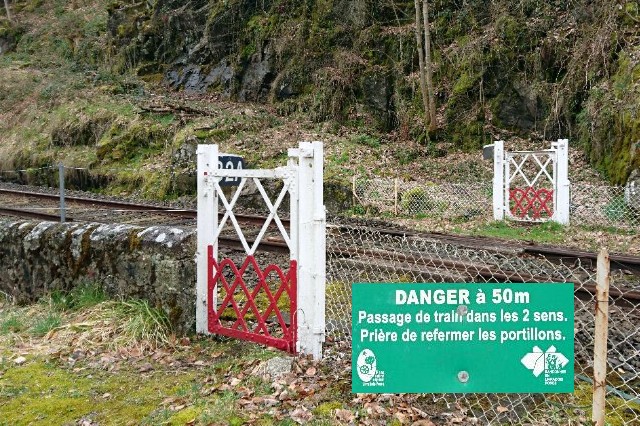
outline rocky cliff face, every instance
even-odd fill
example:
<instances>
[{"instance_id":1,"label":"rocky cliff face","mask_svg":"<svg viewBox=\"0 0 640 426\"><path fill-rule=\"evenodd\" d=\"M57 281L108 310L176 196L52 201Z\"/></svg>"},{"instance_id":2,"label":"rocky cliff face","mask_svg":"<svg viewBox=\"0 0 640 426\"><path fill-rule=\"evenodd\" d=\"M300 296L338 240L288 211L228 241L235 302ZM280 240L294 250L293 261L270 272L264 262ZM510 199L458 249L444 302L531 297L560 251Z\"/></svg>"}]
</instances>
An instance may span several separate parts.
<instances>
[{"instance_id":1,"label":"rocky cliff face","mask_svg":"<svg viewBox=\"0 0 640 426\"><path fill-rule=\"evenodd\" d=\"M410 137L424 138L417 80L417 56L413 28L414 15L413 2L347 0L194 1L160 0L153 2L111 2L109 28L113 51L120 57L120 68L134 70L142 77L160 81L186 93L216 92L223 96L244 101L275 102L282 112L302 111L320 122L328 118L373 124L380 130L398 130ZM435 81L438 107L439 130L429 136L431 140L452 142L459 148L474 149L491 140L513 132L535 138L568 137L575 148L579 143L614 183L622 183L639 161L630 159L630 141L640 139L635 115L628 116L620 88L637 90L637 79L623 79L639 72L637 57L640 45L636 37L639 15L637 2L549 1L440 1L431 2Z\"/></svg>"},{"instance_id":2,"label":"rocky cliff face","mask_svg":"<svg viewBox=\"0 0 640 426\"><path fill-rule=\"evenodd\" d=\"M2 55L13 50L14 50L17 40L20 34L20 30L14 23L9 21L5 19L0 19L0 55Z\"/></svg>"}]
</instances>

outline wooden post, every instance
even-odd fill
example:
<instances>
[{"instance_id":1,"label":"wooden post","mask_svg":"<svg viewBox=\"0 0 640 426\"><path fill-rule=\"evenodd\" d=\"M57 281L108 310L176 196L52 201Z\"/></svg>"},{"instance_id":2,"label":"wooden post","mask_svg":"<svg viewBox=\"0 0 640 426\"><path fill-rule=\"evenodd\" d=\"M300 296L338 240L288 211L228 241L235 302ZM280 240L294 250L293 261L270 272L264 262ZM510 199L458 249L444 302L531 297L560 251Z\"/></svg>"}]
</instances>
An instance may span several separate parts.
<instances>
[{"instance_id":1,"label":"wooden post","mask_svg":"<svg viewBox=\"0 0 640 426\"><path fill-rule=\"evenodd\" d=\"M298 184L298 226L299 248L298 259L297 328L298 347L296 352L312 355L315 360L320 360L322 356L322 344L325 338L326 239L326 212L323 200L323 142L300 142L299 147Z\"/></svg>"},{"instance_id":2,"label":"wooden post","mask_svg":"<svg viewBox=\"0 0 640 426\"><path fill-rule=\"evenodd\" d=\"M398 214L398 178L395 178L394 181L394 215L397 216Z\"/></svg>"},{"instance_id":3,"label":"wooden post","mask_svg":"<svg viewBox=\"0 0 640 426\"><path fill-rule=\"evenodd\" d=\"M10 8L8 0L4 0L4 3L6 11L7 19L10 21L12 21L12 17L11 15Z\"/></svg>"},{"instance_id":4,"label":"wooden post","mask_svg":"<svg viewBox=\"0 0 640 426\"><path fill-rule=\"evenodd\" d=\"M610 272L610 265L608 251L603 247L598 255L597 266L596 301L595 318L594 353L594 380L592 422L597 426L604 426L605 418L605 408L607 361L608 316L608 308Z\"/></svg>"},{"instance_id":5,"label":"wooden post","mask_svg":"<svg viewBox=\"0 0 640 426\"><path fill-rule=\"evenodd\" d=\"M356 175L354 175L352 179L352 207L355 208L356 204L357 195L356 194Z\"/></svg>"},{"instance_id":6,"label":"wooden post","mask_svg":"<svg viewBox=\"0 0 640 426\"><path fill-rule=\"evenodd\" d=\"M554 197L555 221L563 225L569 225L570 221L570 183L568 177L568 139L561 139L551 146L555 149L556 157L555 168Z\"/></svg>"},{"instance_id":7,"label":"wooden post","mask_svg":"<svg viewBox=\"0 0 640 426\"><path fill-rule=\"evenodd\" d=\"M60 211L60 222L65 224L66 218L65 194L65 171L64 166L61 161L58 166L59 176L59 189Z\"/></svg>"}]
</instances>

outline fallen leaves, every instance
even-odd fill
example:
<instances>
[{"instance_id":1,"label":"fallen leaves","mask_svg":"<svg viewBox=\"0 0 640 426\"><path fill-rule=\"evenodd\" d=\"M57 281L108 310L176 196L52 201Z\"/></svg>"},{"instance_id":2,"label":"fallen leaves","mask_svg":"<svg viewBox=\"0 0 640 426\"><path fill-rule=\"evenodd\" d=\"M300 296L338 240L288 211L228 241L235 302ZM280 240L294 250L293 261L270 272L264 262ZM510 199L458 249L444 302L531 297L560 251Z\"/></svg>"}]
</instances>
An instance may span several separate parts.
<instances>
[{"instance_id":1,"label":"fallen leaves","mask_svg":"<svg viewBox=\"0 0 640 426\"><path fill-rule=\"evenodd\" d=\"M180 411L193 404L185 398L179 397L170 397L164 399L161 404L163 406L169 410L175 412Z\"/></svg>"},{"instance_id":2,"label":"fallen leaves","mask_svg":"<svg viewBox=\"0 0 640 426\"><path fill-rule=\"evenodd\" d=\"M307 408L303 406L300 406L290 413L290 418L294 421L300 424L302 424L306 423L312 419L313 415Z\"/></svg>"}]
</instances>

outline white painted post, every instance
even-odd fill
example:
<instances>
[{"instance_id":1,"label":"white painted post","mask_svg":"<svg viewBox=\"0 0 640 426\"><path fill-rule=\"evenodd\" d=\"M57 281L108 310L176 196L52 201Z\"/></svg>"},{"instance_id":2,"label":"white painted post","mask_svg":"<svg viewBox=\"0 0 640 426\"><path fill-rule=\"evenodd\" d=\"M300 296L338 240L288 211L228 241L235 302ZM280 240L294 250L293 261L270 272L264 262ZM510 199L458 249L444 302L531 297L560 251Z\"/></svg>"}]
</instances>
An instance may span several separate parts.
<instances>
[{"instance_id":1,"label":"white painted post","mask_svg":"<svg viewBox=\"0 0 640 426\"><path fill-rule=\"evenodd\" d=\"M326 289L326 211L323 198L324 181L323 166L324 162L323 155L323 142L316 141L312 143L314 152L313 163L314 177L313 181L314 189L314 206L313 210L314 220L314 245L315 249L314 260L314 281L313 288L315 292L315 302L313 334L316 340L315 341L314 359L322 359L322 345L325 340L325 335L326 325L325 321Z\"/></svg>"},{"instance_id":2,"label":"white painted post","mask_svg":"<svg viewBox=\"0 0 640 426\"><path fill-rule=\"evenodd\" d=\"M610 268L609 256L606 249L602 248L598 256L597 265L596 299L595 320L594 351L594 382L592 412L592 420L596 426L603 426L605 421L605 409L607 357L608 323L608 315Z\"/></svg>"},{"instance_id":3,"label":"white painted post","mask_svg":"<svg viewBox=\"0 0 640 426\"><path fill-rule=\"evenodd\" d=\"M214 255L217 259L218 249L214 234L218 226L218 205L217 196L213 184L213 171L218 168L218 145L198 145L197 152L197 249L196 253L197 271L196 296L196 332L208 334L208 309L207 305L208 287L208 245L214 245ZM214 292L214 301L216 295Z\"/></svg>"},{"instance_id":4,"label":"white painted post","mask_svg":"<svg viewBox=\"0 0 640 426\"><path fill-rule=\"evenodd\" d=\"M297 351L302 354L311 354L316 361L322 358L322 344L325 332L325 298L326 214L323 201L323 147L321 142L302 142L299 146L298 187L299 256L298 261L298 299L297 303L298 339Z\"/></svg>"},{"instance_id":5,"label":"white painted post","mask_svg":"<svg viewBox=\"0 0 640 426\"><path fill-rule=\"evenodd\" d=\"M556 187L554 192L555 196L554 204L555 210L555 221L563 225L569 225L570 221L570 183L568 177L568 139L561 139L551 146L555 148L556 156L556 161L555 163L556 169L554 174L556 181L555 183Z\"/></svg>"},{"instance_id":6,"label":"white painted post","mask_svg":"<svg viewBox=\"0 0 640 426\"><path fill-rule=\"evenodd\" d=\"M291 244L290 251L290 260L295 260L299 262L299 216L298 212L299 198L299 185L297 171L299 160L299 149L295 148L288 148L288 160L287 167L294 175L292 184L289 187L290 209L289 223L290 221L289 236Z\"/></svg>"},{"instance_id":7,"label":"white painted post","mask_svg":"<svg viewBox=\"0 0 640 426\"><path fill-rule=\"evenodd\" d=\"M504 173L505 169L504 160L504 141L494 141L494 166L493 189L493 208L494 220L504 220L505 193L505 177Z\"/></svg>"}]
</instances>

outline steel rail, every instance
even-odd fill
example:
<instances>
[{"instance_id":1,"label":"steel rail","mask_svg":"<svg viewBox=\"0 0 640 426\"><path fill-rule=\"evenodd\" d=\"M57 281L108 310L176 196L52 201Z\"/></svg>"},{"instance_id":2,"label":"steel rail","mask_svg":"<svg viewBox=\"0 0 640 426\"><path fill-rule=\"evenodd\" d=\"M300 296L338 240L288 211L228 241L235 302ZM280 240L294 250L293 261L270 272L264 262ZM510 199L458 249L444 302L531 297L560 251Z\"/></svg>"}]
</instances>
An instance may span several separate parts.
<instances>
[{"instance_id":1,"label":"steel rail","mask_svg":"<svg viewBox=\"0 0 640 426\"><path fill-rule=\"evenodd\" d=\"M429 233L387 229L374 229L381 234L387 235L435 239L445 242L476 248L502 249L512 251L518 251L524 254L539 255L561 259L586 259L594 261L597 259L597 253L546 245L539 245L523 242L502 240L498 238L454 235L435 232ZM66 196L66 200L84 204L100 205L134 211L142 211L173 215L191 219L197 219L197 211L189 209L177 209L152 205L72 196ZM611 268L615 270L630 269L640 274L640 256L635 256L611 253L609 257L611 262ZM0 194L22 195L54 200L58 200L58 194L48 194L36 192L7 189L0 189ZM262 225L266 217L256 215L236 214L236 218L243 223ZM351 231L360 229L367 230L361 226L338 225L338 229ZM290 222L286 219L282 219L284 226L288 227ZM222 218L224 214L220 213L218 217Z\"/></svg>"},{"instance_id":2,"label":"steel rail","mask_svg":"<svg viewBox=\"0 0 640 426\"><path fill-rule=\"evenodd\" d=\"M430 233L399 230L374 228L374 232L385 235L434 239L444 242L475 248L506 250L520 254L541 255L546 258L592 260L597 260L597 253L544 245L538 245L487 237L472 237L439 233ZM84 204L99 205L131 211L142 211L173 215L193 219L197 217L197 210L179 209L143 204L71 196L67 196L66 200ZM544 278L520 273L498 273L485 266L480 267L471 263L434 258L429 258L430 264L426 266L448 267L458 270L472 267L478 275L486 279L498 279L519 282L544 280ZM629 269L640 274L640 257L628 255L610 254L612 269ZM48 214L19 209L1 208L0 214L54 221L61 219L58 215ZM59 195L8 189L0 189L0 194L18 195L57 200ZM288 250L285 243L263 240L260 245L264 250L283 253ZM389 260L398 260L416 263L409 256L397 253L380 254L385 251L380 251L371 257ZM240 222L263 225L265 218L256 215L235 215ZM359 251L349 248L336 247L327 251L338 256L347 255L363 255ZM340 230L352 232L371 232L370 228L360 226L336 225ZM232 238L220 238L223 245L242 250L241 242ZM612 289L612 296L622 296L622 293ZM631 297L640 300L640 292L635 293ZM283 220L285 227L289 225L288 220ZM517 277L527 278L524 281Z\"/></svg>"},{"instance_id":3,"label":"steel rail","mask_svg":"<svg viewBox=\"0 0 640 426\"><path fill-rule=\"evenodd\" d=\"M20 209L16 209L3 207L0 207L0 214L9 215L11 216L22 217L33 219L52 221L60 221L60 215L38 212ZM74 220L68 217L65 220L69 222Z\"/></svg>"},{"instance_id":4,"label":"steel rail","mask_svg":"<svg viewBox=\"0 0 640 426\"><path fill-rule=\"evenodd\" d=\"M130 211L137 211L162 214L172 215L190 219L197 219L197 210L187 209L179 209L152 205L109 200L103 200L90 198L71 196L65 196L65 200L82 204L86 204L110 207ZM6 189L0 189L0 194L4 194L26 196L57 201L59 200L59 195L42 193L30 191L26 191ZM266 218L258 215L238 214L234 215L239 222L253 224L262 225ZM288 228L289 224L288 219L281 219L284 226ZM222 218L225 214L220 212L219 217ZM271 226L276 226L272 222Z\"/></svg>"},{"instance_id":5,"label":"steel rail","mask_svg":"<svg viewBox=\"0 0 640 426\"><path fill-rule=\"evenodd\" d=\"M426 268L442 268L451 269L467 275L472 278L476 275L488 280L496 280L520 283L541 282L555 282L556 278L545 275L536 275L519 272L499 271L481 264L447 258L429 257L422 253L420 258L416 259L410 254L401 253L378 249L364 249L355 247L335 246L326 250L328 254L347 259L373 259L380 261L402 262L410 266L406 267L413 272L422 272L433 275L433 271L416 269L415 266ZM61 216L19 209L4 208L0 208L0 214L6 214L37 219L58 221ZM283 240L262 240L258 248L270 252L289 253L289 248ZM610 288L609 295L631 302L635 305L640 303L640 291L634 290L623 291L616 288ZM219 243L223 246L238 250L244 250L242 243L238 238L228 237L219 237ZM595 285L574 280L574 287L577 292L582 292L594 295L596 291ZM403 271L404 266L400 265L395 269ZM254 241L247 240L248 245L252 245ZM376 266L369 260L368 265ZM73 221L72 217L66 220Z\"/></svg>"},{"instance_id":6,"label":"steel rail","mask_svg":"<svg viewBox=\"0 0 640 426\"><path fill-rule=\"evenodd\" d=\"M540 282L556 282L557 278L546 275L537 275L512 271L498 271L483 264L446 258L434 257L429 257L422 254L419 259L414 259L412 255L378 249L367 249L337 246L333 248L328 248L327 252L338 256L350 258L357 256L366 259L377 259L385 261L400 261L408 264L428 267L452 269L464 273L472 278L476 275L488 281L493 280L505 282L525 283ZM618 297L627 300L640 302L640 291L634 290L628 290L624 291L611 287L608 293L614 297ZM592 295L596 295L596 285L573 279L574 289L581 292L585 291ZM402 270L402 266L398 266L398 270Z\"/></svg>"},{"instance_id":7,"label":"steel rail","mask_svg":"<svg viewBox=\"0 0 640 426\"><path fill-rule=\"evenodd\" d=\"M375 229L379 234L401 237L414 237L428 239L433 239L447 243L465 246L471 248L485 249L532 255L541 255L547 258L554 258L563 260L570 259L575 259L596 261L598 256L596 252L585 251L547 245L539 245L528 242L517 241L481 236L474 236L454 235L435 232L420 232L386 229ZM610 253L611 270L621 270L626 269L633 270L640 275L640 256ZM338 225L338 229L351 232L360 229L364 232L371 232L361 226Z\"/></svg>"}]
</instances>

